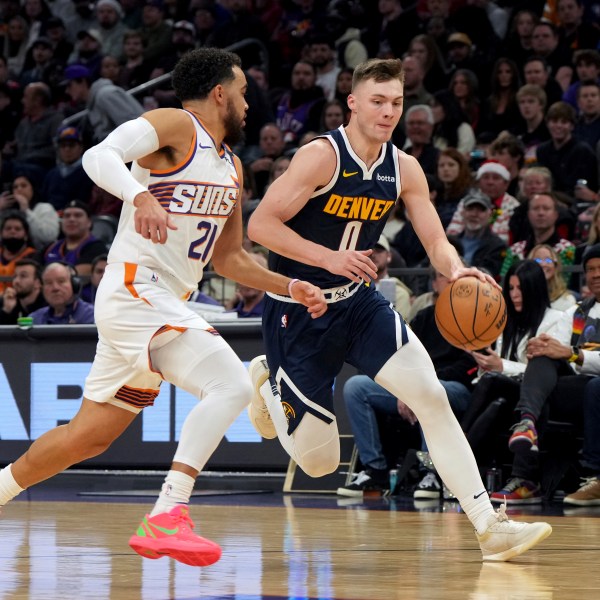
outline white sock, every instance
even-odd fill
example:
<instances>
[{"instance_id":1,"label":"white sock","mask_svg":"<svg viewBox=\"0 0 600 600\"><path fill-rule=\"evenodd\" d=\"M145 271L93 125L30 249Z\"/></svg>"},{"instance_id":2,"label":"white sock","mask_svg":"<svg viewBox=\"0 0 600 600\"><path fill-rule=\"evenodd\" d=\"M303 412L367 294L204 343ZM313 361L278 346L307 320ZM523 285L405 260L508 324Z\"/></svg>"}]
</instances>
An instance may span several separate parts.
<instances>
[{"instance_id":1,"label":"white sock","mask_svg":"<svg viewBox=\"0 0 600 600\"><path fill-rule=\"evenodd\" d=\"M150 516L167 512L179 504L188 504L195 482L194 478L179 471L170 470L167 475L161 489L161 491Z\"/></svg>"},{"instance_id":2,"label":"white sock","mask_svg":"<svg viewBox=\"0 0 600 600\"><path fill-rule=\"evenodd\" d=\"M475 528L478 534L482 535L493 521L491 515L495 514L494 509L490 501L486 490L482 488L481 492L459 499L461 507Z\"/></svg>"},{"instance_id":3,"label":"white sock","mask_svg":"<svg viewBox=\"0 0 600 600\"><path fill-rule=\"evenodd\" d=\"M11 470L12 463L0 471L0 507L8 503L8 502L24 490L18 485L13 476Z\"/></svg>"}]
</instances>

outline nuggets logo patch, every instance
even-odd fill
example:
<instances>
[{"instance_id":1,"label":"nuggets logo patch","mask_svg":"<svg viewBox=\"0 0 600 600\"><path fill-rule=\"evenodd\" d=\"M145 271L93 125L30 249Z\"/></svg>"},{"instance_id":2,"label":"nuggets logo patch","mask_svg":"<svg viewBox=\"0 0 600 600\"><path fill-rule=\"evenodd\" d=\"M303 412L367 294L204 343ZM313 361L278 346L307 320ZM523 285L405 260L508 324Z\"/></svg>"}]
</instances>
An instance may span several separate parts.
<instances>
[{"instance_id":1,"label":"nuggets logo patch","mask_svg":"<svg viewBox=\"0 0 600 600\"><path fill-rule=\"evenodd\" d=\"M288 318L287 314L281 317L281 327L283 328L287 328L288 322Z\"/></svg>"},{"instance_id":2,"label":"nuggets logo patch","mask_svg":"<svg viewBox=\"0 0 600 600\"><path fill-rule=\"evenodd\" d=\"M291 418L295 418L295 412L292 406L286 402L281 402L284 412L284 413L288 422Z\"/></svg>"}]
</instances>

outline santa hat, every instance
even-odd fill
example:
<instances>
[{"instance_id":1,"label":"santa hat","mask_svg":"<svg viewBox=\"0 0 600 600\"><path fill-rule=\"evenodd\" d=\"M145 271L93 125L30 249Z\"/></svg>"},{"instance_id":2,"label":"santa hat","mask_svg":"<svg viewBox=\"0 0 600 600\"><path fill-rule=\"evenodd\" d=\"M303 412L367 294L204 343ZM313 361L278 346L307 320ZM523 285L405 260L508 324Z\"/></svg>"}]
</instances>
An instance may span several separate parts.
<instances>
[{"instance_id":1,"label":"santa hat","mask_svg":"<svg viewBox=\"0 0 600 600\"><path fill-rule=\"evenodd\" d=\"M481 165L477 171L476 176L476 180L479 180L484 174L489 173L495 173L502 177L505 181L510 181L510 174L507 168L503 165L497 161L493 160L488 160Z\"/></svg>"}]
</instances>

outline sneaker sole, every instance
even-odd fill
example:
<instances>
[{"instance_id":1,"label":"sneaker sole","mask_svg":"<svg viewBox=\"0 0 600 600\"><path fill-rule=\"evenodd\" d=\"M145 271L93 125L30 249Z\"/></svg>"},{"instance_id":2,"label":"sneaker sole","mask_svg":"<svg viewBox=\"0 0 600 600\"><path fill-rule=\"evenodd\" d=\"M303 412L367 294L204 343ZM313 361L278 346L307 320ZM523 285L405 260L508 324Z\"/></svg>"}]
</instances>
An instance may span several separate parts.
<instances>
[{"instance_id":1,"label":"sneaker sole","mask_svg":"<svg viewBox=\"0 0 600 600\"><path fill-rule=\"evenodd\" d=\"M439 499L440 497L440 492L438 491L429 491L419 490L414 492L413 497L415 499Z\"/></svg>"},{"instance_id":2,"label":"sneaker sole","mask_svg":"<svg viewBox=\"0 0 600 600\"><path fill-rule=\"evenodd\" d=\"M572 499L567 496L563 499L563 503L576 506L596 506L600 505L600 499L584 500Z\"/></svg>"},{"instance_id":3,"label":"sneaker sole","mask_svg":"<svg viewBox=\"0 0 600 600\"><path fill-rule=\"evenodd\" d=\"M538 452L539 448L536 444L532 444L530 440L526 438L517 438L513 441L508 444L510 451L516 454L526 454L532 452Z\"/></svg>"},{"instance_id":4,"label":"sneaker sole","mask_svg":"<svg viewBox=\"0 0 600 600\"><path fill-rule=\"evenodd\" d=\"M193 551L172 547L164 540L160 540L142 537L134 535L129 539L129 545L133 550L144 558L153 559L157 559L167 556L187 565L203 567L211 565L217 562L220 558L222 553L221 549L217 544L207 541L205 548L193 550Z\"/></svg>"},{"instance_id":5,"label":"sneaker sole","mask_svg":"<svg viewBox=\"0 0 600 600\"><path fill-rule=\"evenodd\" d=\"M484 561L488 561L503 562L520 555L527 551L548 537L552 532L552 527L546 523L534 523L530 525L535 528L537 532L533 532L530 538L521 544L512 547L503 552L482 557Z\"/></svg>"},{"instance_id":6,"label":"sneaker sole","mask_svg":"<svg viewBox=\"0 0 600 600\"><path fill-rule=\"evenodd\" d=\"M266 439L276 439L277 433L274 424L270 421L266 423L264 419L260 416L262 407L266 405L260 393L260 388L269 377L269 370L259 375L255 375L255 371L264 369L260 363L265 360L264 354L253 359L250 363L248 368L249 374L253 384L254 390L254 396L248 408L248 415L253 426L261 436ZM257 408L255 404L261 404ZM258 416L254 413L258 413Z\"/></svg>"},{"instance_id":7,"label":"sneaker sole","mask_svg":"<svg viewBox=\"0 0 600 600\"><path fill-rule=\"evenodd\" d=\"M349 490L345 488L338 488L336 492L337 495L345 497L356 498L362 498L363 496L363 491L361 490Z\"/></svg>"}]
</instances>

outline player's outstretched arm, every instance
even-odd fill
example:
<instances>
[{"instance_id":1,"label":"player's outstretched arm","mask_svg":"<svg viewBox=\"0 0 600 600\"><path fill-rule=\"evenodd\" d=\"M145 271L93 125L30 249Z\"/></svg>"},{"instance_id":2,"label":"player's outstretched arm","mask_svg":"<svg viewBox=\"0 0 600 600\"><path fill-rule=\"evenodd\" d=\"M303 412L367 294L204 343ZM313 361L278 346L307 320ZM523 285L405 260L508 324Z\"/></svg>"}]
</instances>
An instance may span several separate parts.
<instances>
[{"instance_id":1,"label":"player's outstretched arm","mask_svg":"<svg viewBox=\"0 0 600 600\"><path fill-rule=\"evenodd\" d=\"M452 281L465 276L474 276L497 287L498 285L493 278L473 267L465 267L456 250L449 242L434 206L429 199L429 189L422 169L415 158L400 152L399 157L402 179L402 197L408 214L416 232L428 255L433 266Z\"/></svg>"},{"instance_id":2,"label":"player's outstretched arm","mask_svg":"<svg viewBox=\"0 0 600 600\"><path fill-rule=\"evenodd\" d=\"M242 247L243 231L240 205L238 205L227 221L220 236L217 240L211 260L215 271L222 276L247 286L271 292L282 296L289 295L306 307L313 318L317 318L326 312L327 304L322 291L317 287L305 281L298 281L266 269L257 263ZM243 185L243 181L240 177L240 189ZM239 162L236 157L236 162L239 166Z\"/></svg>"},{"instance_id":3,"label":"player's outstretched arm","mask_svg":"<svg viewBox=\"0 0 600 600\"><path fill-rule=\"evenodd\" d=\"M317 318L323 315L327 309L327 304L322 290L307 281L295 280L262 267L241 247L241 243L237 246L227 246L227 229L234 220L233 215L228 222L216 245L212 260L215 271L222 276L247 286L267 291L283 296L289 296L306 307L313 318Z\"/></svg>"}]
</instances>

